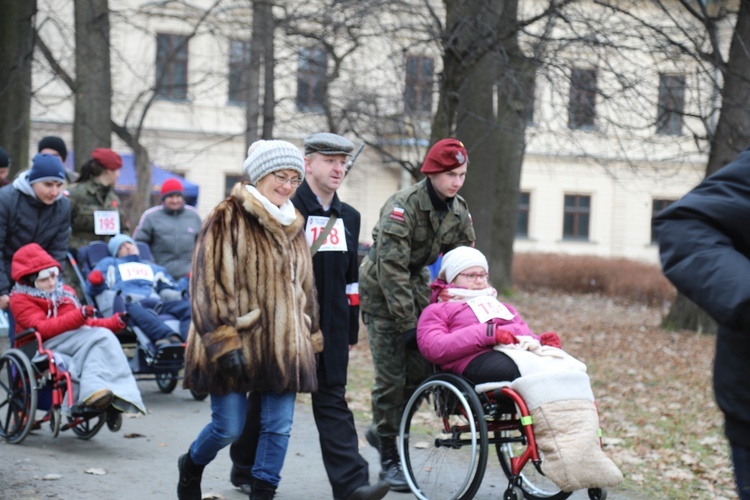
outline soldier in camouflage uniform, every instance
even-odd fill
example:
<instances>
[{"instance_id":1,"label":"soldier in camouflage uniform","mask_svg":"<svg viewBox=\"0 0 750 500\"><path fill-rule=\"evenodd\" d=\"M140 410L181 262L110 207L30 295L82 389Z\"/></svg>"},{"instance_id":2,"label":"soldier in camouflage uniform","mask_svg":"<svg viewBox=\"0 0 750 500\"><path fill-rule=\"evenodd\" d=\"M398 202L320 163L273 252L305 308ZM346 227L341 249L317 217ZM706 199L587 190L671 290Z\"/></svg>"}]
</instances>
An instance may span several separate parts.
<instances>
[{"instance_id":1,"label":"soldier in camouflage uniform","mask_svg":"<svg viewBox=\"0 0 750 500\"><path fill-rule=\"evenodd\" d=\"M129 234L129 229L123 213L120 200L114 189L122 164L122 159L117 153L107 148L97 148L92 153L91 158L82 166L79 179L70 189L69 199L72 205L71 222L71 232L69 247L77 250L95 240L108 241L113 235L121 233ZM80 286L71 268L67 266L64 274L65 282L74 288L79 297L82 297Z\"/></svg>"},{"instance_id":2,"label":"soldier in camouflage uniform","mask_svg":"<svg viewBox=\"0 0 750 500\"><path fill-rule=\"evenodd\" d=\"M380 219L373 230L373 246L361 264L359 284L363 321L367 326L375 371L375 381L372 391L373 426L367 433L368 442L379 449L381 457L381 478L388 482L394 491L409 491L401 466L395 442L404 406L417 386L429 373L429 365L419 352L416 343L416 328L419 315L429 302L429 271L426 266L434 263L440 254L459 246L473 244L475 235L467 204L457 193L464 181L468 160L465 147L457 139L443 139L435 144L427 154L421 170L427 177L418 183L398 192L387 201L380 212Z\"/></svg>"},{"instance_id":3,"label":"soldier in camouflage uniform","mask_svg":"<svg viewBox=\"0 0 750 500\"><path fill-rule=\"evenodd\" d=\"M81 167L81 174L78 180L70 189L69 198L72 204L71 225L72 231L69 246L76 249L89 244L91 241L100 240L108 241L113 235L120 233L129 234L129 229L123 213L120 201L114 189L123 162L119 155L110 149L104 148L97 148L92 153L92 157ZM95 218L95 212L100 212L100 219Z\"/></svg>"}]
</instances>

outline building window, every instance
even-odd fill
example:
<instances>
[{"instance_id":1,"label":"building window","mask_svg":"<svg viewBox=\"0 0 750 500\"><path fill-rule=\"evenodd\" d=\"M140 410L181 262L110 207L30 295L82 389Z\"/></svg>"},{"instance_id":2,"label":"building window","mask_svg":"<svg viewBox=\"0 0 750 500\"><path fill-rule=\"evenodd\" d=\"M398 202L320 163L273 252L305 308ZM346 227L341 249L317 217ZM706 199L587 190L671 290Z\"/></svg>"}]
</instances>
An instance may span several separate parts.
<instances>
[{"instance_id":1,"label":"building window","mask_svg":"<svg viewBox=\"0 0 750 500\"><path fill-rule=\"evenodd\" d=\"M535 116L534 116L536 100L536 76L531 81L528 90L527 88L528 96L526 114L526 126L532 126L535 124L534 120Z\"/></svg>"},{"instance_id":2,"label":"building window","mask_svg":"<svg viewBox=\"0 0 750 500\"><path fill-rule=\"evenodd\" d=\"M157 34L156 81L156 95L163 98L183 100L187 99L188 46L188 36L165 34Z\"/></svg>"},{"instance_id":3,"label":"building window","mask_svg":"<svg viewBox=\"0 0 750 500\"><path fill-rule=\"evenodd\" d=\"M568 127L571 129L593 129L595 126L596 110L597 75L595 70L590 70L577 68L573 68L571 75L570 97L568 115Z\"/></svg>"},{"instance_id":4,"label":"building window","mask_svg":"<svg viewBox=\"0 0 750 500\"><path fill-rule=\"evenodd\" d=\"M434 63L433 58L424 56L407 56L406 63L405 88L404 105L406 114L429 115L432 111L432 99L434 68Z\"/></svg>"},{"instance_id":5,"label":"building window","mask_svg":"<svg viewBox=\"0 0 750 500\"><path fill-rule=\"evenodd\" d=\"M225 197L228 197L234 185L242 180L243 180L243 175L234 175L226 174L225 177Z\"/></svg>"},{"instance_id":6,"label":"building window","mask_svg":"<svg viewBox=\"0 0 750 500\"><path fill-rule=\"evenodd\" d=\"M591 196L573 195L565 195L564 202L563 239L589 240L589 229Z\"/></svg>"},{"instance_id":7,"label":"building window","mask_svg":"<svg viewBox=\"0 0 750 500\"><path fill-rule=\"evenodd\" d=\"M681 75L672 75L660 74L657 116L657 134L664 135L681 135L682 131L684 104L685 82L685 77Z\"/></svg>"},{"instance_id":8,"label":"building window","mask_svg":"<svg viewBox=\"0 0 750 500\"><path fill-rule=\"evenodd\" d=\"M247 90L249 83L248 79L250 66L250 42L243 40L229 40L229 69L228 78L229 82L228 101L236 103L245 103L247 99Z\"/></svg>"},{"instance_id":9,"label":"building window","mask_svg":"<svg viewBox=\"0 0 750 500\"><path fill-rule=\"evenodd\" d=\"M528 238L529 215L530 207L530 192L521 192L519 195L517 218L516 237Z\"/></svg>"},{"instance_id":10,"label":"building window","mask_svg":"<svg viewBox=\"0 0 750 500\"><path fill-rule=\"evenodd\" d=\"M651 243L654 244L658 242L657 234L654 227L654 218L662 211L672 204L676 200L664 199L654 199L652 205L651 232Z\"/></svg>"},{"instance_id":11,"label":"building window","mask_svg":"<svg viewBox=\"0 0 750 500\"><path fill-rule=\"evenodd\" d=\"M323 48L319 47L308 47L299 49L297 84L297 89L296 104L299 111L306 111L319 112L323 110L326 96L326 85L327 55Z\"/></svg>"}]
</instances>

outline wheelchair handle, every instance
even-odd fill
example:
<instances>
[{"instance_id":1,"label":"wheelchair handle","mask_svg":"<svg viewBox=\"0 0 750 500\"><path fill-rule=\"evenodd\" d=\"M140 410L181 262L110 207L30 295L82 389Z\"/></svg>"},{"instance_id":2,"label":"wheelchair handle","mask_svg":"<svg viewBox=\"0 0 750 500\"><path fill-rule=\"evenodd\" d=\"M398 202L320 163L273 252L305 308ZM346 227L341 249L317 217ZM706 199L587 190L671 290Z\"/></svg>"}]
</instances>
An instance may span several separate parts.
<instances>
[{"instance_id":1,"label":"wheelchair handle","mask_svg":"<svg viewBox=\"0 0 750 500\"><path fill-rule=\"evenodd\" d=\"M36 330L33 328L28 328L14 335L15 342L21 340L26 337L34 334Z\"/></svg>"}]
</instances>

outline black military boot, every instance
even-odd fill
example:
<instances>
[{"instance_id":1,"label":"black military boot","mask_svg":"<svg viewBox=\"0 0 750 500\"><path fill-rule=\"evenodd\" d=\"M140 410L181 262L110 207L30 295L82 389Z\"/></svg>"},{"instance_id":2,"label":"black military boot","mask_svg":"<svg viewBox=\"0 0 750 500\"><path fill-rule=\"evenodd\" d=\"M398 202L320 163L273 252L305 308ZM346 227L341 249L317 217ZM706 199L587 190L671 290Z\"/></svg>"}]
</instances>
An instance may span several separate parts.
<instances>
[{"instance_id":1,"label":"black military boot","mask_svg":"<svg viewBox=\"0 0 750 500\"><path fill-rule=\"evenodd\" d=\"M179 457L178 462L179 476L179 480L177 488L177 496L179 500L201 500L201 481L202 475L205 465L198 465L193 462L189 452Z\"/></svg>"},{"instance_id":2,"label":"black military boot","mask_svg":"<svg viewBox=\"0 0 750 500\"><path fill-rule=\"evenodd\" d=\"M250 500L271 500L275 495L276 487L270 483L256 478L252 479L251 487Z\"/></svg>"},{"instance_id":3,"label":"black military boot","mask_svg":"<svg viewBox=\"0 0 750 500\"><path fill-rule=\"evenodd\" d=\"M410 490L401 466L396 443L396 438L391 436L385 437L380 435L380 446L381 464L380 479L388 483L391 491L402 492L408 492Z\"/></svg>"}]
</instances>

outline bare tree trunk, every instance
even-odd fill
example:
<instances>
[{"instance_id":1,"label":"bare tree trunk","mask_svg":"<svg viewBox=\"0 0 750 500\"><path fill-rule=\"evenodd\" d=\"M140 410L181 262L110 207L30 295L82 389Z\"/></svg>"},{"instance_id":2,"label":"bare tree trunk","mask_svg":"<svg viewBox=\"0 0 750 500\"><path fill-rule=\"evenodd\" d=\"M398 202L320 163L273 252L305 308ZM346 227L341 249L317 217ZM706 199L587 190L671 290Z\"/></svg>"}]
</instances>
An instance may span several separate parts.
<instances>
[{"instance_id":1,"label":"bare tree trunk","mask_svg":"<svg viewBox=\"0 0 750 500\"><path fill-rule=\"evenodd\" d=\"M261 4L267 3L263 1L253 1L253 13L251 43L250 48L250 65L248 77L248 87L246 97L246 148L259 139L259 123L260 111L259 107L260 95L260 83L261 65L263 54L263 20Z\"/></svg>"},{"instance_id":2,"label":"bare tree trunk","mask_svg":"<svg viewBox=\"0 0 750 500\"><path fill-rule=\"evenodd\" d=\"M30 0L21 2L8 0L0 2L0 77L0 145L9 153L12 162L9 176L11 180L21 169L27 168L29 161L30 111L31 74L35 36L34 17L36 13L37 0Z\"/></svg>"},{"instance_id":3,"label":"bare tree trunk","mask_svg":"<svg viewBox=\"0 0 750 500\"><path fill-rule=\"evenodd\" d=\"M443 36L444 50L444 64L437 115L433 119L432 142L453 134L464 142L469 153L470 164L461 194L467 199L477 235L477 246L488 258L493 276L493 285L504 291L512 287L512 260L521 169L525 150L526 110L533 97L526 92L534 78L530 64L521 53L515 36L517 21L517 0L502 3L489 1L469 2L446 0L446 30ZM497 96L497 110L492 106Z\"/></svg>"},{"instance_id":4,"label":"bare tree trunk","mask_svg":"<svg viewBox=\"0 0 750 500\"><path fill-rule=\"evenodd\" d=\"M721 111L716 130L711 141L711 149L706 171L707 176L734 160L739 152L750 146L750 57L747 50L747 40L750 40L750 1L741 1L740 7L730 48L727 64L719 68L724 70L724 86L722 92L722 100ZM715 334L717 327L714 321L694 303L679 294L662 325L668 329L699 331Z\"/></svg>"},{"instance_id":5,"label":"bare tree trunk","mask_svg":"<svg viewBox=\"0 0 750 500\"><path fill-rule=\"evenodd\" d=\"M717 334L717 323L704 311L682 294L678 294L675 301L666 317L662 320L661 327L670 331L679 330L685 330L696 331L700 333L713 334Z\"/></svg>"},{"instance_id":6,"label":"bare tree trunk","mask_svg":"<svg viewBox=\"0 0 750 500\"><path fill-rule=\"evenodd\" d=\"M275 28L275 24L272 10L272 6L270 2L265 2L262 4L263 28L263 50L264 80L263 119L262 135L263 139L272 139L275 119L275 92L274 88L275 70L274 40Z\"/></svg>"},{"instance_id":7,"label":"bare tree trunk","mask_svg":"<svg viewBox=\"0 0 750 500\"><path fill-rule=\"evenodd\" d=\"M111 147L111 97L112 91L110 61L110 34L108 0L75 0L76 61L75 116L73 131L73 141L77 168L87 159L95 147Z\"/></svg>"}]
</instances>

